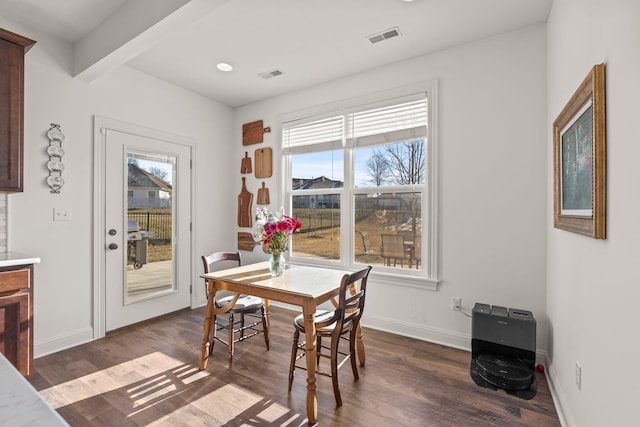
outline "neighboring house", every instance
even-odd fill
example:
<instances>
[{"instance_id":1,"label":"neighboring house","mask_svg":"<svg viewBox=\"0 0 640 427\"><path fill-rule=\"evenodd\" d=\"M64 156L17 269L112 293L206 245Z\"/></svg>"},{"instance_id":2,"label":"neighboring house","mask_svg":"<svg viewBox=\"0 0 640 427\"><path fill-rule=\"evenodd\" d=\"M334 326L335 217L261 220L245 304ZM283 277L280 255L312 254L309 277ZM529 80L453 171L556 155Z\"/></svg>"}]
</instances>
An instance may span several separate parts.
<instances>
[{"instance_id":1,"label":"neighboring house","mask_svg":"<svg viewBox=\"0 0 640 427\"><path fill-rule=\"evenodd\" d=\"M144 170L131 162L128 166L128 208L170 208L172 203L172 185L151 173Z\"/></svg>"},{"instance_id":2,"label":"neighboring house","mask_svg":"<svg viewBox=\"0 0 640 427\"><path fill-rule=\"evenodd\" d=\"M293 208L340 208L340 194L315 194L306 196L295 196L293 199ZM295 190L325 189L340 188L345 184L342 181L332 180L323 176L311 179L301 178L292 178L292 189Z\"/></svg>"}]
</instances>

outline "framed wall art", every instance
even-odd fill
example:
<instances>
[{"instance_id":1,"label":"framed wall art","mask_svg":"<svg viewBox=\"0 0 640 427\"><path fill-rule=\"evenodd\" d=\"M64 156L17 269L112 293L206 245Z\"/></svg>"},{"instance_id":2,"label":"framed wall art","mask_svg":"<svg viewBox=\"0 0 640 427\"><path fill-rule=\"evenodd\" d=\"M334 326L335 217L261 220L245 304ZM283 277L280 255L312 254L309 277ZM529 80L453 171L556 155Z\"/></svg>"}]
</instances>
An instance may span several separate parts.
<instances>
[{"instance_id":1,"label":"framed wall art","mask_svg":"<svg viewBox=\"0 0 640 427\"><path fill-rule=\"evenodd\" d=\"M606 239L606 135L605 70L604 64L599 64L594 66L557 118L553 124L554 150L554 227L599 239Z\"/></svg>"}]
</instances>

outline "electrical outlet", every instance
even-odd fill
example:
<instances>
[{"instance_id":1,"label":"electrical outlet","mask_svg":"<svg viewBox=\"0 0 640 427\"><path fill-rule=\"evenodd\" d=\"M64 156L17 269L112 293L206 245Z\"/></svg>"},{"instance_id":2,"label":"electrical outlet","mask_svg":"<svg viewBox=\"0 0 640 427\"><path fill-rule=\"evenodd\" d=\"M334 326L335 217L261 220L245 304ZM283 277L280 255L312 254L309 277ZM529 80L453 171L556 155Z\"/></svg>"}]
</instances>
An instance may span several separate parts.
<instances>
[{"instance_id":1,"label":"electrical outlet","mask_svg":"<svg viewBox=\"0 0 640 427\"><path fill-rule=\"evenodd\" d=\"M576 360L575 371L575 380L578 390L581 390L581 366L579 362L577 361Z\"/></svg>"},{"instance_id":2,"label":"electrical outlet","mask_svg":"<svg viewBox=\"0 0 640 427\"><path fill-rule=\"evenodd\" d=\"M451 300L451 310L456 311L461 311L461 298L459 297L452 297Z\"/></svg>"}]
</instances>

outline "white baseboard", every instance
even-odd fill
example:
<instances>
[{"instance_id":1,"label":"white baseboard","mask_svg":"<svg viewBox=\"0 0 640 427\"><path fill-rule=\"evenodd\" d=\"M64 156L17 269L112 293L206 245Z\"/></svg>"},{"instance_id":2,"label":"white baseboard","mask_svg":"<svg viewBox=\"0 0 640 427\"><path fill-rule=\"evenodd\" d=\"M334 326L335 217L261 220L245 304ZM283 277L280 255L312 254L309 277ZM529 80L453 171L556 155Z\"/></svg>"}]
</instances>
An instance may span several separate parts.
<instances>
[{"instance_id":1,"label":"white baseboard","mask_svg":"<svg viewBox=\"0 0 640 427\"><path fill-rule=\"evenodd\" d=\"M468 351L471 351L471 336L455 332L397 320L368 315L365 313L362 319L362 326L378 330L443 345Z\"/></svg>"},{"instance_id":2,"label":"white baseboard","mask_svg":"<svg viewBox=\"0 0 640 427\"><path fill-rule=\"evenodd\" d=\"M86 328L68 333L66 334L34 342L34 358L38 358L79 345L92 341L94 339L93 332L93 328L87 326Z\"/></svg>"},{"instance_id":3,"label":"white baseboard","mask_svg":"<svg viewBox=\"0 0 640 427\"><path fill-rule=\"evenodd\" d=\"M549 385L550 391L562 427L574 427L575 423L569 411L564 408L569 408L566 398L554 369L551 365L548 354L545 354L545 374Z\"/></svg>"}]
</instances>

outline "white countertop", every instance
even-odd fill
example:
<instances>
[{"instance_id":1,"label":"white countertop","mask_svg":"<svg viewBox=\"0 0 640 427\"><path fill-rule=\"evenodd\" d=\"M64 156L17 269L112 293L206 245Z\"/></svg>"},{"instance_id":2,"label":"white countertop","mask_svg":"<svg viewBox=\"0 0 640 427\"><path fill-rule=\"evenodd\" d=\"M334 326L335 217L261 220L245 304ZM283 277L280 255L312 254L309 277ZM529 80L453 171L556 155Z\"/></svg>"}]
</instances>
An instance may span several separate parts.
<instances>
[{"instance_id":1,"label":"white countertop","mask_svg":"<svg viewBox=\"0 0 640 427\"><path fill-rule=\"evenodd\" d=\"M4 356L0 353L0 425L16 427L40 427L69 426L67 422L58 414Z\"/></svg>"},{"instance_id":2,"label":"white countertop","mask_svg":"<svg viewBox=\"0 0 640 427\"><path fill-rule=\"evenodd\" d=\"M13 252L0 252L0 267L6 267L31 264L40 263L40 258L32 257L26 255L21 253Z\"/></svg>"}]
</instances>

